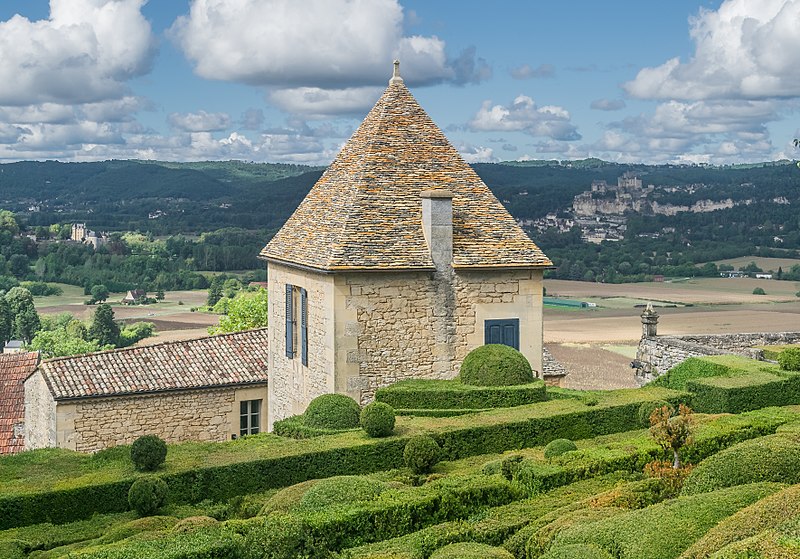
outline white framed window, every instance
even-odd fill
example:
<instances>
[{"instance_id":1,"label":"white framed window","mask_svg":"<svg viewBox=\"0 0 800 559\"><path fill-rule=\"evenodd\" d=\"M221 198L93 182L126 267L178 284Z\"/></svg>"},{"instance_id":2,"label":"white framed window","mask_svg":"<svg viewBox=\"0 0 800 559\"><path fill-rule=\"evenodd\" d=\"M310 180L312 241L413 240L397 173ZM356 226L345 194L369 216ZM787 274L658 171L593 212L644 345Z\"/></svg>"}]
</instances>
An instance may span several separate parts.
<instances>
[{"instance_id":1,"label":"white framed window","mask_svg":"<svg viewBox=\"0 0 800 559\"><path fill-rule=\"evenodd\" d=\"M240 401L240 436L260 433L260 422L262 403L261 399L255 400Z\"/></svg>"}]
</instances>

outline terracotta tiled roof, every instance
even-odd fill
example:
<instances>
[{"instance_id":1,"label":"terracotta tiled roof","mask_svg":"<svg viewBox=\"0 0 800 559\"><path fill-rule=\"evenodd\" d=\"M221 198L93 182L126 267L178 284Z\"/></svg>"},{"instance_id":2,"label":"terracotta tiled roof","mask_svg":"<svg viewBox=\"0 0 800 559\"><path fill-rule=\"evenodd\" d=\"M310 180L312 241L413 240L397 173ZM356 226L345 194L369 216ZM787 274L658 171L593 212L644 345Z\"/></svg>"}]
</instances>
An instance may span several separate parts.
<instances>
[{"instance_id":1,"label":"terracotta tiled roof","mask_svg":"<svg viewBox=\"0 0 800 559\"><path fill-rule=\"evenodd\" d=\"M0 455L18 452L24 449L24 439L20 431L24 421L24 381L36 368L39 362L39 352L21 352L20 353L0 354ZM17 432L15 437L15 425Z\"/></svg>"},{"instance_id":2,"label":"terracotta tiled roof","mask_svg":"<svg viewBox=\"0 0 800 559\"><path fill-rule=\"evenodd\" d=\"M59 358L43 361L40 369L54 399L58 400L143 393L261 383L267 382L268 358L268 343L267 328L191 340L101 352L79 356Z\"/></svg>"},{"instance_id":3,"label":"terracotta tiled roof","mask_svg":"<svg viewBox=\"0 0 800 559\"><path fill-rule=\"evenodd\" d=\"M518 226L513 218L451 144L417 102L402 81L394 79L355 133L283 227L261 252L260 257L326 270L363 269L380 270L434 268L422 230L420 192L432 189L445 189L453 192L453 264L456 268L479 267L545 267L553 264Z\"/></svg>"}]
</instances>

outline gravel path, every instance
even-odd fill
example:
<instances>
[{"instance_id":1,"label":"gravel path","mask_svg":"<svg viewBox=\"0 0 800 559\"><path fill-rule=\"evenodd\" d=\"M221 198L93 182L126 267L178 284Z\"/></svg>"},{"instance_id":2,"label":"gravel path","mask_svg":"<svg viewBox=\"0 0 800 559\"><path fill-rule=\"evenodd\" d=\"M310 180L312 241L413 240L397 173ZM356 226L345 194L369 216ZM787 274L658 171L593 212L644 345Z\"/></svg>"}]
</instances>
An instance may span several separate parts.
<instances>
[{"instance_id":1,"label":"gravel path","mask_svg":"<svg viewBox=\"0 0 800 559\"><path fill-rule=\"evenodd\" d=\"M547 348L556 360L560 362L568 372L562 384L564 388L606 390L622 388L634 388L638 386L635 380L634 373L630 366L631 358L605 349L597 345L591 344L586 344L566 343L568 344L546 344Z\"/></svg>"}]
</instances>

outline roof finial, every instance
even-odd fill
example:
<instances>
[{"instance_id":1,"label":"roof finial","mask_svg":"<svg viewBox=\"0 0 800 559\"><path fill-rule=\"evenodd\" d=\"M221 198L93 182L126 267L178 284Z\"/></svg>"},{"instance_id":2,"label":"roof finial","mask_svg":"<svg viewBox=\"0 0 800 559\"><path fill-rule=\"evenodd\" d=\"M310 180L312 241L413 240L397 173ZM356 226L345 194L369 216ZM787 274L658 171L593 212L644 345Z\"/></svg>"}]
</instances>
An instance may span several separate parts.
<instances>
[{"instance_id":1,"label":"roof finial","mask_svg":"<svg viewBox=\"0 0 800 559\"><path fill-rule=\"evenodd\" d=\"M403 83L403 80L399 72L399 67L400 63L399 60L394 60L393 65L394 65L392 78L390 79L389 84L399 83Z\"/></svg>"}]
</instances>

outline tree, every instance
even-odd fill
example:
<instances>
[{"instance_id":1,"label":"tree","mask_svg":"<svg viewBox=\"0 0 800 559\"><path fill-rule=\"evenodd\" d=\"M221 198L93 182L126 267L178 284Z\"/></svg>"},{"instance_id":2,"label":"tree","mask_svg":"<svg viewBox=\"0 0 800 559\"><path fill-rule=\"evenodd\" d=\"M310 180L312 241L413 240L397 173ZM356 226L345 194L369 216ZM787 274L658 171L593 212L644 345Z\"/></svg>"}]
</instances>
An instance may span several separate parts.
<instances>
[{"instance_id":1,"label":"tree","mask_svg":"<svg viewBox=\"0 0 800 559\"><path fill-rule=\"evenodd\" d=\"M24 278L29 274L30 270L29 268L30 264L29 258L23 254L13 254L8 261L8 267L11 274L18 278Z\"/></svg>"},{"instance_id":2,"label":"tree","mask_svg":"<svg viewBox=\"0 0 800 559\"><path fill-rule=\"evenodd\" d=\"M5 296L5 300L9 306L12 318L12 331L11 335L12 339L19 339L29 344L40 327L40 321L34 306L33 297L28 289L21 287L14 287L8 291Z\"/></svg>"},{"instance_id":3,"label":"tree","mask_svg":"<svg viewBox=\"0 0 800 559\"><path fill-rule=\"evenodd\" d=\"M673 468L677 469L681 467L679 451L683 446L691 441L693 421L692 410L684 404L680 404L678 415L673 415L674 410L668 406L663 406L654 410L650 416L650 433L656 443L666 451L671 450L673 454Z\"/></svg>"},{"instance_id":4,"label":"tree","mask_svg":"<svg viewBox=\"0 0 800 559\"><path fill-rule=\"evenodd\" d=\"M101 284L93 285L90 292L91 298L90 302L93 304L99 302L104 302L108 298L109 294L109 290L105 285Z\"/></svg>"},{"instance_id":5,"label":"tree","mask_svg":"<svg viewBox=\"0 0 800 559\"><path fill-rule=\"evenodd\" d=\"M70 332L70 330L63 328L58 328L54 330L43 330L38 332L34 337L30 344L31 349L41 351L45 358L67 356L88 353L104 349L97 341L93 340L88 341Z\"/></svg>"},{"instance_id":6,"label":"tree","mask_svg":"<svg viewBox=\"0 0 800 559\"><path fill-rule=\"evenodd\" d=\"M13 327L13 316L9 305L5 299L4 295L0 291L0 344L4 344L11 339Z\"/></svg>"},{"instance_id":7,"label":"tree","mask_svg":"<svg viewBox=\"0 0 800 559\"><path fill-rule=\"evenodd\" d=\"M228 306L228 314L220 319L219 327L208 329L211 334L234 332L256 328L266 327L268 322L268 292L264 289L260 289L254 293L240 292L230 302Z\"/></svg>"},{"instance_id":8,"label":"tree","mask_svg":"<svg viewBox=\"0 0 800 559\"><path fill-rule=\"evenodd\" d=\"M210 285L208 290L207 305L213 308L222 296L222 286L224 281L222 276L215 276L212 281Z\"/></svg>"},{"instance_id":9,"label":"tree","mask_svg":"<svg viewBox=\"0 0 800 559\"><path fill-rule=\"evenodd\" d=\"M115 346L119 343L120 329L114 320L114 314L110 305L106 303L102 303L97 308L94 314L92 322L88 330L88 335L91 340L95 340L99 345L110 345Z\"/></svg>"},{"instance_id":10,"label":"tree","mask_svg":"<svg viewBox=\"0 0 800 559\"><path fill-rule=\"evenodd\" d=\"M163 301L165 297L165 293L163 289L158 289L156 293L156 299L159 301Z\"/></svg>"}]
</instances>

